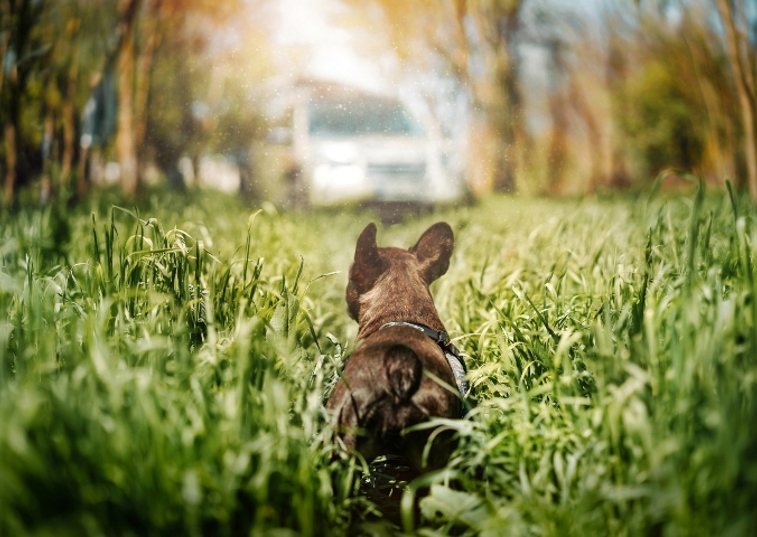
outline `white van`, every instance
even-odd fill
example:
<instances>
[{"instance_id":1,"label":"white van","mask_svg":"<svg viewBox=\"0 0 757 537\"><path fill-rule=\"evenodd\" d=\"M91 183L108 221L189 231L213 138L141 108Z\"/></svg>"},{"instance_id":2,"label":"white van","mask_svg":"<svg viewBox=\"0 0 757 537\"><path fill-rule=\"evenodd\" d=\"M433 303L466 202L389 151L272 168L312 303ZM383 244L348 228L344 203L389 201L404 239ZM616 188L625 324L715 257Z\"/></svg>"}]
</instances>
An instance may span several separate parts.
<instances>
[{"instance_id":1,"label":"white van","mask_svg":"<svg viewBox=\"0 0 757 537\"><path fill-rule=\"evenodd\" d=\"M293 111L293 138L294 170L290 175L291 188L295 197L312 206L336 205L354 202L406 202L422 205L456 201L466 195L461 160L440 138L432 136L399 100L339 86L310 87L302 94Z\"/></svg>"}]
</instances>

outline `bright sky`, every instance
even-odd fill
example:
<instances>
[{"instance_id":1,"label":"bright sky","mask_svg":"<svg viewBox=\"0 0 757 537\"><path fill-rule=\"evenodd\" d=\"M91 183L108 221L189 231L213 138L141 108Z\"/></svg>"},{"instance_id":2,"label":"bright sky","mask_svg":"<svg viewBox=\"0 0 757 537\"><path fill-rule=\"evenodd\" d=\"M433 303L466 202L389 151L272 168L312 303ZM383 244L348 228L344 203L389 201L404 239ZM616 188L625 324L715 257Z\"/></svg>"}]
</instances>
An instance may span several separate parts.
<instances>
[{"instance_id":1,"label":"bright sky","mask_svg":"<svg viewBox=\"0 0 757 537\"><path fill-rule=\"evenodd\" d=\"M304 68L302 75L339 81L369 89L381 89L385 84L376 65L357 53L354 38L347 30L340 28L333 23L333 17L344 9L337 0L280 0L278 7L280 19L278 41L283 47L293 47L299 50Z\"/></svg>"},{"instance_id":2,"label":"bright sky","mask_svg":"<svg viewBox=\"0 0 757 537\"><path fill-rule=\"evenodd\" d=\"M344 28L340 28L335 21L346 9L339 0L279 0L277 7L279 21L277 39L283 50L294 48L299 50L299 62L289 62L292 71L286 74L290 76L301 75L328 79L379 91L392 89L385 73L381 71L382 59L363 57L357 52L360 48L356 42L357 36ZM581 8L588 13L598 13L606 0L549 0L557 6L568 5Z\"/></svg>"}]
</instances>

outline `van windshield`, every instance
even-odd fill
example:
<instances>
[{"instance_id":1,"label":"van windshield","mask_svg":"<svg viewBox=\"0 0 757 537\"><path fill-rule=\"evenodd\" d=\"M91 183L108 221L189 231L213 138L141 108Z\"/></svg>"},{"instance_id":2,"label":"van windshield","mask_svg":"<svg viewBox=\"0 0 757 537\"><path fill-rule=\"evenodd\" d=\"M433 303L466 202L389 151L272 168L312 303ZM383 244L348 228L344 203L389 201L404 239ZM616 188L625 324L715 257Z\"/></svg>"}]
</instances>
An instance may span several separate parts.
<instances>
[{"instance_id":1,"label":"van windshield","mask_svg":"<svg viewBox=\"0 0 757 537\"><path fill-rule=\"evenodd\" d=\"M322 135L343 137L373 135L395 135L420 136L424 134L422 127L413 119L402 104L394 100L377 98L361 97L362 98L330 99L320 99L310 102L308 106L309 131L310 135Z\"/></svg>"}]
</instances>

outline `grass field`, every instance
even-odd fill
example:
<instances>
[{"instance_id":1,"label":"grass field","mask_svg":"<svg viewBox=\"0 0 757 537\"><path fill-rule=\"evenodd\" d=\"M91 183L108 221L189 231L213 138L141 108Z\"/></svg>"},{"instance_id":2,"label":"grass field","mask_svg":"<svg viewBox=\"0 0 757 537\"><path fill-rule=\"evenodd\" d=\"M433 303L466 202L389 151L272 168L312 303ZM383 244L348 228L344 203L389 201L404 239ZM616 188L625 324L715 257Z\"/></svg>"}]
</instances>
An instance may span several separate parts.
<instances>
[{"instance_id":1,"label":"grass field","mask_svg":"<svg viewBox=\"0 0 757 537\"><path fill-rule=\"evenodd\" d=\"M408 483L401 501L402 528L381 524L374 503L358 491L362 466L353 460L330 462L332 447L323 441L323 402L355 340L356 326L346 315L343 291L356 237L372 215L350 211L279 215L270 205L257 212L225 196L154 198L136 213L106 203L70 210L52 208L0 215L0 535L336 535L401 531L423 535L745 535L757 535L757 288L754 253L757 248L757 213L749 201L718 193L700 197L692 193L672 198L565 201L494 197L472 206L422 216L379 230L379 244L409 246L434 221L447 220L458 240L449 272L432 287L441 317L466 357L478 406L465 419L446 423L459 432L461 446L446 470Z\"/></svg>"}]
</instances>

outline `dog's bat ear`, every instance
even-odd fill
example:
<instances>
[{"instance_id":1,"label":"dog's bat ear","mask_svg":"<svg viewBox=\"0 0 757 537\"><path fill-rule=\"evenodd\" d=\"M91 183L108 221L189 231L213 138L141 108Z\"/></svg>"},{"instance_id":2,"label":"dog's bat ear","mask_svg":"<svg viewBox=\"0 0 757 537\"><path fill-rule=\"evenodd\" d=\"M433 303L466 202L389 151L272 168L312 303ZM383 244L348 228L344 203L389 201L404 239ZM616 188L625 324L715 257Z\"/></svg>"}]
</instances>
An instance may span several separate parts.
<instances>
[{"instance_id":1,"label":"dog's bat ear","mask_svg":"<svg viewBox=\"0 0 757 537\"><path fill-rule=\"evenodd\" d=\"M454 245L454 235L450 226L444 222L440 222L433 225L427 230L422 235L418 241L409 251L415 254L418 259L421 266L421 273L426 283L430 284L445 273L448 268Z\"/></svg>"},{"instance_id":2,"label":"dog's bat ear","mask_svg":"<svg viewBox=\"0 0 757 537\"><path fill-rule=\"evenodd\" d=\"M354 262L350 271L350 280L360 292L365 292L372 286L384 270L383 262L379 253L376 241L376 237L377 229L375 223L369 223L359 236L356 247Z\"/></svg>"}]
</instances>

